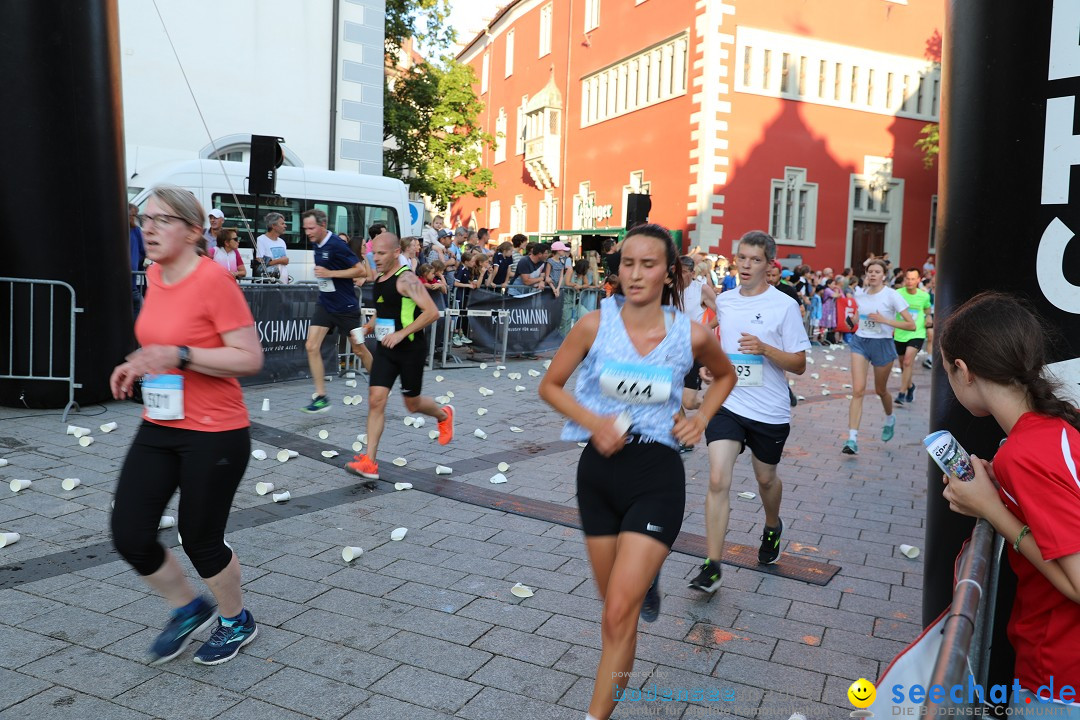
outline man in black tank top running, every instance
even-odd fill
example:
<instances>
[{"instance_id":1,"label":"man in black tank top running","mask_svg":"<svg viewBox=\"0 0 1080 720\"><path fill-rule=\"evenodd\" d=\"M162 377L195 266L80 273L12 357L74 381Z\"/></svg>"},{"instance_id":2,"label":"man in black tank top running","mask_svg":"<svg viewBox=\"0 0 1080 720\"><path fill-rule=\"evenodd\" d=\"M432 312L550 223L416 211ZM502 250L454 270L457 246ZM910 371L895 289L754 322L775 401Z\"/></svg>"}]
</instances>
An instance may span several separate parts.
<instances>
[{"instance_id":1,"label":"man in black tank top running","mask_svg":"<svg viewBox=\"0 0 1080 720\"><path fill-rule=\"evenodd\" d=\"M376 316L364 326L365 334L372 334L378 339L371 367L367 426L368 446L366 454L357 455L345 466L349 472L370 479L378 479L377 449L385 424L385 408L390 389L397 378L401 378L401 390L407 412L427 414L438 422L439 443L444 446L452 440L454 409L450 404L440 408L431 398L420 395L426 351L422 330L438 320L439 312L429 294L409 267L399 264L399 238L385 231L372 241L377 274L374 284L374 301Z\"/></svg>"}]
</instances>

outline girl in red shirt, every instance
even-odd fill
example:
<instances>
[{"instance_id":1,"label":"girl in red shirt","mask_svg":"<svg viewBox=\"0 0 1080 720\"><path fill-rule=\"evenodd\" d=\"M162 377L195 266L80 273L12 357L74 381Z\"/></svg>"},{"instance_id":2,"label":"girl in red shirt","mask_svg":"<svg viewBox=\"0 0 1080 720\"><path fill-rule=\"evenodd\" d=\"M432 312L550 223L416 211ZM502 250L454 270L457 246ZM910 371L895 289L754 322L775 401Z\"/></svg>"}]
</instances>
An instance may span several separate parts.
<instances>
[{"instance_id":1,"label":"girl in red shirt","mask_svg":"<svg viewBox=\"0 0 1080 720\"><path fill-rule=\"evenodd\" d=\"M1007 633L1016 652L1015 676L1024 691L1009 700L1016 716L1080 718L1080 598L1080 413L1073 404L1059 397L1055 385L1045 376L1044 335L1040 321L1019 297L986 291L957 309L940 330L938 345L954 395L974 416L992 415L1008 436L992 463L972 456L976 478L971 482L947 482L943 495L955 512L988 520L1010 547L1009 560L1019 579ZM1034 697L1040 687L1052 684L1054 697Z\"/></svg>"},{"instance_id":2,"label":"girl in red shirt","mask_svg":"<svg viewBox=\"0 0 1080 720\"><path fill-rule=\"evenodd\" d=\"M111 528L115 548L173 608L169 622L150 648L151 661L158 664L177 657L198 632L217 624L210 638L195 654L195 662L210 665L226 662L257 635L255 620L242 603L240 561L223 539L232 499L246 468L250 450L249 418L236 377L258 373L262 365L262 352L250 310L232 275L212 260L199 256L195 250L205 212L191 193L174 185L154 187L143 215L139 216L148 258L154 262L147 272L149 291L135 327L140 348L114 369L109 383L115 399L131 397L133 381L143 377L144 415L118 479ZM217 600L218 608L195 591L177 560L157 539L158 522L169 500L179 490L179 528L186 554Z\"/></svg>"}]
</instances>

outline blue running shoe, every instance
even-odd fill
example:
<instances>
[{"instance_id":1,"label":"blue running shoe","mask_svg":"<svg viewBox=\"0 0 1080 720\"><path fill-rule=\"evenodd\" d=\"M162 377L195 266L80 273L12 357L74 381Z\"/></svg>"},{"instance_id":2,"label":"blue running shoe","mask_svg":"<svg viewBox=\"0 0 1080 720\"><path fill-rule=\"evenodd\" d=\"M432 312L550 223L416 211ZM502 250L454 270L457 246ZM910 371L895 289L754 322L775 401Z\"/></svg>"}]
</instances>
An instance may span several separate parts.
<instances>
[{"instance_id":1,"label":"blue running shoe","mask_svg":"<svg viewBox=\"0 0 1080 720\"><path fill-rule=\"evenodd\" d=\"M882 441L887 442L891 440L894 436L895 432L895 423L884 425L882 431Z\"/></svg>"},{"instance_id":2,"label":"blue running shoe","mask_svg":"<svg viewBox=\"0 0 1080 720\"><path fill-rule=\"evenodd\" d=\"M242 623L229 621L219 617L218 625L207 642L195 653L194 662L205 665L217 665L228 661L235 657L241 648L255 639L258 631L252 614L247 610L247 621Z\"/></svg>"},{"instance_id":3,"label":"blue running shoe","mask_svg":"<svg viewBox=\"0 0 1080 720\"><path fill-rule=\"evenodd\" d=\"M858 454L858 448L857 444L854 440L848 439L844 444L842 450L844 454L854 455Z\"/></svg>"},{"instance_id":4,"label":"blue running shoe","mask_svg":"<svg viewBox=\"0 0 1080 720\"><path fill-rule=\"evenodd\" d=\"M651 623L657 619L659 614L661 602L661 596L658 587L660 574L658 572L644 599L640 612L640 616L643 621Z\"/></svg>"},{"instance_id":5,"label":"blue running shoe","mask_svg":"<svg viewBox=\"0 0 1080 720\"><path fill-rule=\"evenodd\" d=\"M906 393L906 399L907 403L913 403L914 399L916 387L912 382Z\"/></svg>"},{"instance_id":6,"label":"blue running shoe","mask_svg":"<svg viewBox=\"0 0 1080 720\"><path fill-rule=\"evenodd\" d=\"M165 628L152 645L150 651L151 658L150 663L154 665L168 662L181 654L196 633L210 627L214 620L216 608L204 598L200 597L198 607L193 611L185 612L182 608L173 611Z\"/></svg>"}]
</instances>

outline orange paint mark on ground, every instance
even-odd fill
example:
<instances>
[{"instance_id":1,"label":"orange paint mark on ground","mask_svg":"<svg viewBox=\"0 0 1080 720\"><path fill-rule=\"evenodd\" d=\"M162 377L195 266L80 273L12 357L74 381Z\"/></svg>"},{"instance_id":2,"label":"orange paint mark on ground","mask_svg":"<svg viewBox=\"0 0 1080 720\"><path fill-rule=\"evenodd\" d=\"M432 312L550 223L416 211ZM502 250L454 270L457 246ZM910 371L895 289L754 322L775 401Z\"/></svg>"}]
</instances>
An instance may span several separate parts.
<instances>
[{"instance_id":1,"label":"orange paint mark on ground","mask_svg":"<svg viewBox=\"0 0 1080 720\"><path fill-rule=\"evenodd\" d=\"M736 635L720 628L714 628L712 634L712 639L714 643L719 644L725 643L738 638Z\"/></svg>"},{"instance_id":2,"label":"orange paint mark on ground","mask_svg":"<svg viewBox=\"0 0 1080 720\"><path fill-rule=\"evenodd\" d=\"M800 552L804 551L809 552L819 552L818 548L814 546L796 542L791 542L789 545L789 551L794 552Z\"/></svg>"},{"instance_id":3,"label":"orange paint mark on ground","mask_svg":"<svg viewBox=\"0 0 1080 720\"><path fill-rule=\"evenodd\" d=\"M802 638L807 645L816 646L820 643L820 638L812 635L807 635Z\"/></svg>"},{"instance_id":4,"label":"orange paint mark on ground","mask_svg":"<svg viewBox=\"0 0 1080 720\"><path fill-rule=\"evenodd\" d=\"M896 611L893 613L893 617L904 620L909 619L907 613L900 611Z\"/></svg>"}]
</instances>

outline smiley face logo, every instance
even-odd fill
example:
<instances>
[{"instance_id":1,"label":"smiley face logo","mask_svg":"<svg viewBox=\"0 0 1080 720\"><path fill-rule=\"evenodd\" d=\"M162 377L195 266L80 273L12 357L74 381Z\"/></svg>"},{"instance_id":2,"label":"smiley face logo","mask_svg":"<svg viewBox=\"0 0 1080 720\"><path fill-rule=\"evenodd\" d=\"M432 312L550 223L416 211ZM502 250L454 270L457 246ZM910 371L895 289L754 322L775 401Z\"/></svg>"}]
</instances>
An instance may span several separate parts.
<instances>
[{"instance_id":1,"label":"smiley face logo","mask_svg":"<svg viewBox=\"0 0 1080 720\"><path fill-rule=\"evenodd\" d=\"M848 698L852 705L857 708L864 709L873 704L876 696L876 688L872 683L864 678L860 678L851 685L848 690Z\"/></svg>"}]
</instances>

